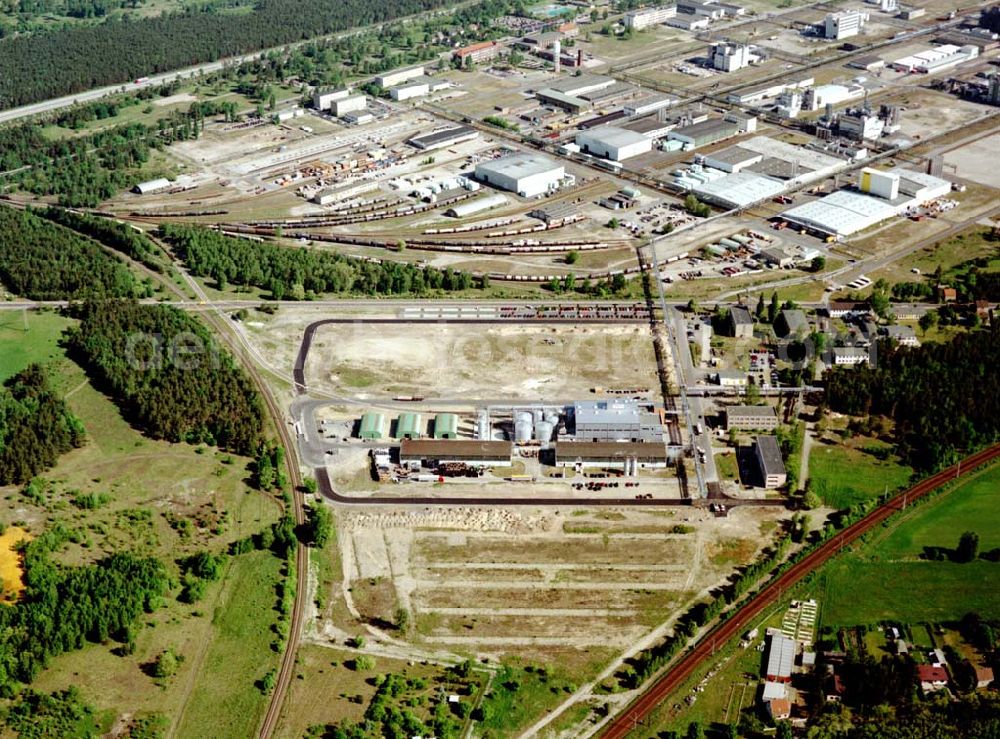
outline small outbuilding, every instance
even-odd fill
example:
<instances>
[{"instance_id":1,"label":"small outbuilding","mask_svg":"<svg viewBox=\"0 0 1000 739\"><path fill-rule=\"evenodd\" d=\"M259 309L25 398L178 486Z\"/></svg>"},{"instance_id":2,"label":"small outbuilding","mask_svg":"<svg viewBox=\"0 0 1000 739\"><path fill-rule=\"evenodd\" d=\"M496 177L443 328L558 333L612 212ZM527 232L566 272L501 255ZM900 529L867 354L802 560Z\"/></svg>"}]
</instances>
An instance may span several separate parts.
<instances>
[{"instance_id":1,"label":"small outbuilding","mask_svg":"<svg viewBox=\"0 0 1000 739\"><path fill-rule=\"evenodd\" d=\"M440 413L435 416L433 433L434 439L457 439L458 435L458 418L456 414L452 413Z\"/></svg>"},{"instance_id":2,"label":"small outbuilding","mask_svg":"<svg viewBox=\"0 0 1000 739\"><path fill-rule=\"evenodd\" d=\"M368 412L362 416L359 433L359 438L367 440L375 440L384 438L385 434L386 419L384 414L375 412Z\"/></svg>"}]
</instances>

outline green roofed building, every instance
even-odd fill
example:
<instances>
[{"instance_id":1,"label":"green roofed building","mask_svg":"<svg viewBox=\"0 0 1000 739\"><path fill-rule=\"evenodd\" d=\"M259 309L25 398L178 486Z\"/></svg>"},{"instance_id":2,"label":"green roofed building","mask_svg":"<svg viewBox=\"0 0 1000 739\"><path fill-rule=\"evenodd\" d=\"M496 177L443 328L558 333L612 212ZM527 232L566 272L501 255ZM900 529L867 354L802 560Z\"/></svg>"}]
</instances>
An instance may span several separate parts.
<instances>
[{"instance_id":1,"label":"green roofed building","mask_svg":"<svg viewBox=\"0 0 1000 739\"><path fill-rule=\"evenodd\" d=\"M420 414L414 413L403 413L398 417L395 437L399 439L418 439L423 436L422 429L422 418Z\"/></svg>"},{"instance_id":2,"label":"green roofed building","mask_svg":"<svg viewBox=\"0 0 1000 739\"><path fill-rule=\"evenodd\" d=\"M442 413L436 415L434 423L434 439L456 439L458 436L458 419L456 414L450 413Z\"/></svg>"},{"instance_id":3,"label":"green roofed building","mask_svg":"<svg viewBox=\"0 0 1000 739\"><path fill-rule=\"evenodd\" d=\"M359 434L361 439L371 440L382 439L385 435L385 417L382 413L368 412L362 416Z\"/></svg>"}]
</instances>

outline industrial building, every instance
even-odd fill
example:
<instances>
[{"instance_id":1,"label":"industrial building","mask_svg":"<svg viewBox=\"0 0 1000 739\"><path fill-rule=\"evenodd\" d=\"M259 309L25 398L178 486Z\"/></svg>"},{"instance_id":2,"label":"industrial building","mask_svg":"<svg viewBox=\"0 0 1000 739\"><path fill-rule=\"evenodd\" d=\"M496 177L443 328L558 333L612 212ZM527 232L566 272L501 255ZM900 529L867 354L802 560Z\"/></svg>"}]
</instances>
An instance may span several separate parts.
<instances>
[{"instance_id":1,"label":"industrial building","mask_svg":"<svg viewBox=\"0 0 1000 739\"><path fill-rule=\"evenodd\" d=\"M651 151L652 147L652 139L640 133L615 126L603 126L578 133L575 140L583 152L615 161L621 161Z\"/></svg>"},{"instance_id":2,"label":"industrial building","mask_svg":"<svg viewBox=\"0 0 1000 739\"><path fill-rule=\"evenodd\" d=\"M784 635L776 630L769 630L768 648L764 678L769 682L786 683L791 682L791 675L797 648L795 640Z\"/></svg>"},{"instance_id":3,"label":"industrial building","mask_svg":"<svg viewBox=\"0 0 1000 739\"><path fill-rule=\"evenodd\" d=\"M513 192L523 197L533 197L554 191L565 176L564 166L543 155L532 153L516 153L494 160L480 163L476 166L475 173L476 178L497 188Z\"/></svg>"},{"instance_id":4,"label":"industrial building","mask_svg":"<svg viewBox=\"0 0 1000 739\"><path fill-rule=\"evenodd\" d=\"M787 483L787 474L778 442L775 436L767 435L759 435L754 438L754 455L760 471L763 485L766 489L776 489ZM768 679L772 679L769 675Z\"/></svg>"},{"instance_id":5,"label":"industrial building","mask_svg":"<svg viewBox=\"0 0 1000 739\"><path fill-rule=\"evenodd\" d=\"M665 23L670 19L676 16L677 12L677 5L665 5L656 7L646 8L630 11L625 14L624 21L625 27L634 30L640 30Z\"/></svg>"},{"instance_id":6,"label":"industrial building","mask_svg":"<svg viewBox=\"0 0 1000 739\"><path fill-rule=\"evenodd\" d=\"M164 178L160 178L143 182L136 184L133 188L133 192L143 195L169 188L171 185L170 181Z\"/></svg>"},{"instance_id":7,"label":"industrial building","mask_svg":"<svg viewBox=\"0 0 1000 739\"><path fill-rule=\"evenodd\" d=\"M864 98L866 91L864 87L860 85L849 86L834 84L827 84L809 88L804 91L802 99L802 108L808 111L818 110L827 106L834 106L854 100Z\"/></svg>"},{"instance_id":8,"label":"industrial building","mask_svg":"<svg viewBox=\"0 0 1000 739\"><path fill-rule=\"evenodd\" d=\"M422 150L432 150L446 147L478 138L479 132L467 126L457 126L414 137L406 142L415 148Z\"/></svg>"},{"instance_id":9,"label":"industrial building","mask_svg":"<svg viewBox=\"0 0 1000 739\"><path fill-rule=\"evenodd\" d=\"M587 467L617 465L632 466L633 470L637 468L661 468L667 465L669 459L663 442L596 442L560 441L555 444L555 464L562 467L571 466Z\"/></svg>"},{"instance_id":10,"label":"industrial building","mask_svg":"<svg viewBox=\"0 0 1000 739\"><path fill-rule=\"evenodd\" d=\"M759 256L765 264L780 268L790 267L794 261L792 257L786 252L780 248L775 247L761 249Z\"/></svg>"},{"instance_id":11,"label":"industrial building","mask_svg":"<svg viewBox=\"0 0 1000 739\"><path fill-rule=\"evenodd\" d=\"M408 81L425 75L425 67L422 65L406 68L385 73L375 77L375 83L382 88L388 88L399 85Z\"/></svg>"},{"instance_id":12,"label":"industrial building","mask_svg":"<svg viewBox=\"0 0 1000 739\"><path fill-rule=\"evenodd\" d=\"M666 25L688 31L702 30L708 28L710 23L710 18L703 16L687 13L683 13L667 20Z\"/></svg>"},{"instance_id":13,"label":"industrial building","mask_svg":"<svg viewBox=\"0 0 1000 739\"><path fill-rule=\"evenodd\" d=\"M592 101L584 97L618 84L616 80L610 77L595 75L582 74L557 81L545 88L535 91L535 97L544 104L552 105L566 110L575 113L588 109L592 106Z\"/></svg>"},{"instance_id":14,"label":"industrial building","mask_svg":"<svg viewBox=\"0 0 1000 739\"><path fill-rule=\"evenodd\" d=\"M871 140L878 139L886 128L886 122L883 118L865 110L849 110L837 118L837 131L842 136L857 141Z\"/></svg>"},{"instance_id":15,"label":"industrial building","mask_svg":"<svg viewBox=\"0 0 1000 739\"><path fill-rule=\"evenodd\" d=\"M334 101L338 101L351 96L351 88L345 88L318 90L313 94L313 107L317 110L321 111L330 109Z\"/></svg>"},{"instance_id":16,"label":"industrial building","mask_svg":"<svg viewBox=\"0 0 1000 739\"><path fill-rule=\"evenodd\" d=\"M696 148L708 145L729 138L738 134L740 129L736 122L720 118L713 118L701 122L679 127L668 133L667 139L679 141L691 148Z\"/></svg>"},{"instance_id":17,"label":"industrial building","mask_svg":"<svg viewBox=\"0 0 1000 739\"><path fill-rule=\"evenodd\" d=\"M728 94L726 98L728 102L740 105L757 105L769 99L778 97L784 92L792 90L801 90L813 86L815 82L813 76L787 82L772 82L762 85L755 86L736 92Z\"/></svg>"},{"instance_id":18,"label":"industrial building","mask_svg":"<svg viewBox=\"0 0 1000 739\"><path fill-rule=\"evenodd\" d=\"M418 76L395 86L389 88L390 97L395 101L403 101L427 95L433 92L439 91L448 87L449 83L442 79L438 79L427 76Z\"/></svg>"},{"instance_id":19,"label":"industrial building","mask_svg":"<svg viewBox=\"0 0 1000 739\"><path fill-rule=\"evenodd\" d=\"M952 190L950 182L934 176L898 168L886 172L869 168L861 170L857 191L840 190L820 199L794 207L782 214L782 218L822 234L841 238L866 229L936 199L944 197Z\"/></svg>"},{"instance_id":20,"label":"industrial building","mask_svg":"<svg viewBox=\"0 0 1000 739\"><path fill-rule=\"evenodd\" d=\"M750 172L740 172L696 184L691 187L692 192L702 201L729 209L741 209L776 196L786 189L785 183L775 178ZM690 177L697 177L697 172L686 175Z\"/></svg>"},{"instance_id":21,"label":"industrial building","mask_svg":"<svg viewBox=\"0 0 1000 739\"><path fill-rule=\"evenodd\" d=\"M346 115L348 113L365 110L367 106L367 98L363 95L356 95L333 100L330 106L330 110L334 116L339 117Z\"/></svg>"},{"instance_id":22,"label":"industrial building","mask_svg":"<svg viewBox=\"0 0 1000 739\"><path fill-rule=\"evenodd\" d=\"M912 73L935 73L949 69L964 62L977 58L979 54L979 46L971 44L960 46L949 44L945 44L924 51L895 60L891 64L892 68L899 72Z\"/></svg>"},{"instance_id":23,"label":"industrial building","mask_svg":"<svg viewBox=\"0 0 1000 739\"><path fill-rule=\"evenodd\" d=\"M359 431L359 438L366 440L375 440L384 438L386 434L386 418L384 414L375 412L368 412L362 415Z\"/></svg>"},{"instance_id":24,"label":"industrial building","mask_svg":"<svg viewBox=\"0 0 1000 739\"><path fill-rule=\"evenodd\" d=\"M464 65L470 63L480 63L492 60L497 57L503 48L502 44L496 41L485 41L457 49L453 53L452 58L459 61Z\"/></svg>"},{"instance_id":25,"label":"industrial building","mask_svg":"<svg viewBox=\"0 0 1000 739\"><path fill-rule=\"evenodd\" d=\"M763 154L740 146L735 145L704 156L700 161L704 166L730 173L737 173L746 167L756 164L763 160Z\"/></svg>"},{"instance_id":26,"label":"industrial building","mask_svg":"<svg viewBox=\"0 0 1000 739\"><path fill-rule=\"evenodd\" d=\"M748 377L746 372L739 370L718 370L712 375L712 379L721 387L734 388L742 388L748 385Z\"/></svg>"},{"instance_id":27,"label":"industrial building","mask_svg":"<svg viewBox=\"0 0 1000 739\"><path fill-rule=\"evenodd\" d=\"M511 463L512 443L507 441L404 439L401 442L399 456L401 465L419 464L430 468L449 463L462 463L481 466L506 466Z\"/></svg>"},{"instance_id":28,"label":"industrial building","mask_svg":"<svg viewBox=\"0 0 1000 739\"><path fill-rule=\"evenodd\" d=\"M399 439L420 439L424 434L422 416L417 413L408 412L400 415L397 420L395 437Z\"/></svg>"},{"instance_id":29,"label":"industrial building","mask_svg":"<svg viewBox=\"0 0 1000 739\"><path fill-rule=\"evenodd\" d=\"M709 58L711 67L717 70L727 72L733 72L744 68L760 61L760 57L752 46L744 44L732 44L723 42L714 44L710 47Z\"/></svg>"},{"instance_id":30,"label":"industrial building","mask_svg":"<svg viewBox=\"0 0 1000 739\"><path fill-rule=\"evenodd\" d=\"M734 406L726 408L724 412L726 421L725 430L775 430L778 425L778 418L773 408L769 406L744 406Z\"/></svg>"},{"instance_id":31,"label":"industrial building","mask_svg":"<svg viewBox=\"0 0 1000 739\"><path fill-rule=\"evenodd\" d=\"M607 442L658 442L662 440L662 424L658 415L641 409L637 401L621 399L604 401L584 401L578 402L572 406L576 441Z\"/></svg>"},{"instance_id":32,"label":"industrial building","mask_svg":"<svg viewBox=\"0 0 1000 739\"><path fill-rule=\"evenodd\" d=\"M678 99L672 96L661 94L653 94L632 101L626 104L622 109L627 117L634 117L646 115L674 105Z\"/></svg>"},{"instance_id":33,"label":"industrial building","mask_svg":"<svg viewBox=\"0 0 1000 739\"><path fill-rule=\"evenodd\" d=\"M445 211L444 215L448 217L458 218L462 218L466 217L489 210L507 205L508 201L506 197L499 193L492 193L484 196L458 203Z\"/></svg>"},{"instance_id":34,"label":"industrial building","mask_svg":"<svg viewBox=\"0 0 1000 739\"><path fill-rule=\"evenodd\" d=\"M457 439L458 435L458 418L456 414L452 413L440 413L435 416L434 423L433 438L438 440L443 439Z\"/></svg>"},{"instance_id":35,"label":"industrial building","mask_svg":"<svg viewBox=\"0 0 1000 739\"><path fill-rule=\"evenodd\" d=\"M839 12L831 13L826 16L823 22L823 34L826 39L833 40L839 40L859 35L870 18L868 12L861 10L846 10Z\"/></svg>"}]
</instances>

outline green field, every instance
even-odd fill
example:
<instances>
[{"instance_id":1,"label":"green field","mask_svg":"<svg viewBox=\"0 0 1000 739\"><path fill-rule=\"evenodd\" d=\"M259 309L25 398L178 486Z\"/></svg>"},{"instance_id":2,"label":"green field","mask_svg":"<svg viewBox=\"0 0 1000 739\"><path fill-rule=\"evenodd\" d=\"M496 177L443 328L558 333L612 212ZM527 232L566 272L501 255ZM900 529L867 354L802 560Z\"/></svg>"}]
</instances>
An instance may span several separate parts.
<instances>
[{"instance_id":1,"label":"green field","mask_svg":"<svg viewBox=\"0 0 1000 739\"><path fill-rule=\"evenodd\" d=\"M1000 593L995 585L1000 574L1000 563L981 560L967 564L919 559L924 546L953 548L962 532L974 529L981 537L981 552L1000 546L1000 509L995 502L1000 485L1000 467L993 467L957 489L916 508L894 527L883 532L854 552L830 563L819 576L820 590L814 594L822 604L822 621L825 626L871 624L884 619L894 619L910 623L956 620L972 610L993 618L1000 618Z\"/></svg>"},{"instance_id":2,"label":"green field","mask_svg":"<svg viewBox=\"0 0 1000 739\"><path fill-rule=\"evenodd\" d=\"M74 322L51 313L28 313L29 340L25 340L21 313L0 313L0 367L6 376L37 360L46 364L54 386L86 427L85 445L68 453L42 475L46 481L39 496L31 499L14 486L0 488L0 523L17 523L36 535L58 522L77 533L54 558L71 566L93 561L110 552L131 551L159 557L177 577L176 559L201 550L224 551L231 542L262 530L278 518L279 508L274 498L247 488L248 459L209 448L151 440L129 426L114 403L90 384L83 369L67 357L57 341L61 331ZM160 713L168 718L175 736L243 737L253 735L267 699L253 683L278 664L279 656L272 648L279 560L268 552L254 552L227 560L222 580L210 583L202 599L192 606L177 601L178 587L165 597L163 606L139 621L133 654L119 654L117 642L90 645L54 658L32 685L39 690L54 691L76 684L86 701L117 716L138 713ZM183 658L175 676L159 681L149 675L149 665L167 648ZM81 509L71 502L79 495L90 493L106 496L96 509ZM184 729L177 730L183 715Z\"/></svg>"},{"instance_id":3,"label":"green field","mask_svg":"<svg viewBox=\"0 0 1000 739\"><path fill-rule=\"evenodd\" d=\"M887 490L891 493L907 485L912 473L912 468L901 464L893 455L884 460L878 459L871 451L887 449L887 444L866 439L855 445L817 443L811 450L809 462L810 489L818 494L826 505L840 509L880 496Z\"/></svg>"},{"instance_id":4,"label":"green field","mask_svg":"<svg viewBox=\"0 0 1000 739\"><path fill-rule=\"evenodd\" d=\"M41 312L1 311L0 316L0 383L33 363L45 363L63 356L58 345L62 332L74 322L51 312ZM24 330L26 321L28 330Z\"/></svg>"}]
</instances>

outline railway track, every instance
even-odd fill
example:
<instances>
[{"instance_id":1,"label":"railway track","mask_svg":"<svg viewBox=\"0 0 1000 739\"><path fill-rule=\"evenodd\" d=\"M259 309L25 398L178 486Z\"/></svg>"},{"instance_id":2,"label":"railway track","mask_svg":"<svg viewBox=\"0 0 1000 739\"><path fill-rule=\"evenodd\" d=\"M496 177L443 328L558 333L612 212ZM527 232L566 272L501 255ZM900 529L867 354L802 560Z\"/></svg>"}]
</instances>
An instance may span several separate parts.
<instances>
[{"instance_id":1,"label":"railway track","mask_svg":"<svg viewBox=\"0 0 1000 739\"><path fill-rule=\"evenodd\" d=\"M884 504L821 545L773 580L731 617L708 632L672 666L654 682L650 688L623 711L607 726L602 735L606 739L620 739L635 731L661 702L673 693L707 660L712 658L717 648L739 634L765 609L779 601L783 593L849 545L913 502L925 497L946 483L969 474L981 466L1000 457L1000 443L981 451L919 482L907 490L895 495Z\"/></svg>"}]
</instances>

